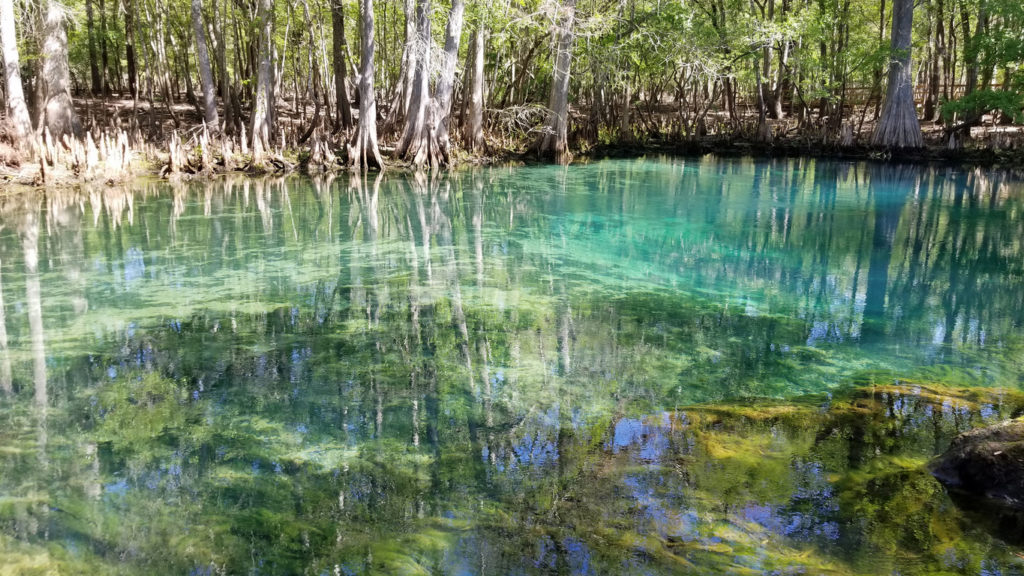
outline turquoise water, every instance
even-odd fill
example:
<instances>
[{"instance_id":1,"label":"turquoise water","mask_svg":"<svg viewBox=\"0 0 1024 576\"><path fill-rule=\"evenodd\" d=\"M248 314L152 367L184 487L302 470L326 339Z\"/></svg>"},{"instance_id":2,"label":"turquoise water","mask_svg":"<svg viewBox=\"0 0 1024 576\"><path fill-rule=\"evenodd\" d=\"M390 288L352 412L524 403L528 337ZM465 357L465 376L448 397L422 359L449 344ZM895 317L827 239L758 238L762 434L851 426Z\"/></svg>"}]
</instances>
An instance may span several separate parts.
<instances>
[{"instance_id":1,"label":"turquoise water","mask_svg":"<svg viewBox=\"0 0 1024 576\"><path fill-rule=\"evenodd\" d=\"M1024 360L1024 182L997 171L784 160L653 160L605 161L583 166L495 168L428 177L397 174L363 178L156 182L5 197L0 205L0 310L0 566L0 574L667 574L671 573L1024 574L1016 517L951 499L923 467L958 431L1019 414Z\"/></svg>"}]
</instances>

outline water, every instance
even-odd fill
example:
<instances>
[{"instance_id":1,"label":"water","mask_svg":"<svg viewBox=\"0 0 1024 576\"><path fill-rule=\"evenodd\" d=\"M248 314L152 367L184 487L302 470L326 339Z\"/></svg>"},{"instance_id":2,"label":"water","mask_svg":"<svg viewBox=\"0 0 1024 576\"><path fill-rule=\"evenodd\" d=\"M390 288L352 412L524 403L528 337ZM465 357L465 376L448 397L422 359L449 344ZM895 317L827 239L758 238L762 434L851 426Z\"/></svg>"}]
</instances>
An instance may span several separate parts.
<instances>
[{"instance_id":1,"label":"water","mask_svg":"<svg viewBox=\"0 0 1024 576\"><path fill-rule=\"evenodd\" d=\"M223 181L172 185L153 182L1 200L0 279L4 299L0 356L0 574L668 574L672 573L1023 574L1020 522L1012 515L950 498L924 467L957 432L1021 412L1024 357L1024 184L1002 172L814 162L676 159L599 162L588 166L489 169L427 179L393 173L377 179Z\"/></svg>"}]
</instances>

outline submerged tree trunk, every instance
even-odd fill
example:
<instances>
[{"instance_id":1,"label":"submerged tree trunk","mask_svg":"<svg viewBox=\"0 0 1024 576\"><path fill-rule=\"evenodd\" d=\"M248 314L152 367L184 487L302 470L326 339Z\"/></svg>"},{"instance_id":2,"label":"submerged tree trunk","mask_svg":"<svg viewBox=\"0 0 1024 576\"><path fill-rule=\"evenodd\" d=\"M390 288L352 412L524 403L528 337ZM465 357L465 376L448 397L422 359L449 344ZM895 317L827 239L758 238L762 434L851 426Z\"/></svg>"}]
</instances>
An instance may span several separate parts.
<instances>
[{"instance_id":1,"label":"submerged tree trunk","mask_svg":"<svg viewBox=\"0 0 1024 576\"><path fill-rule=\"evenodd\" d=\"M273 127L270 107L274 104L273 95L271 61L271 53L273 48L272 21L274 6L274 0L258 0L257 7L258 20L260 24L259 33L259 58L257 72L257 80L252 113L252 149L253 163L258 166L263 163L265 152L270 149L270 137Z\"/></svg>"},{"instance_id":2,"label":"submerged tree trunk","mask_svg":"<svg viewBox=\"0 0 1024 576\"><path fill-rule=\"evenodd\" d=\"M466 94L468 112L464 128L464 134L466 149L470 151L478 151L483 149L485 143L483 132L484 71L485 29L483 22L479 22L472 38L470 49L470 69L466 71L469 78Z\"/></svg>"},{"instance_id":3,"label":"submerged tree trunk","mask_svg":"<svg viewBox=\"0 0 1024 576\"><path fill-rule=\"evenodd\" d=\"M358 129L348 150L350 166L366 169L372 165L382 169L384 165L379 149L376 127L376 100L374 90L374 53L375 49L373 0L360 0L361 60L361 66L358 80L359 90L359 108Z\"/></svg>"},{"instance_id":4,"label":"submerged tree trunk","mask_svg":"<svg viewBox=\"0 0 1024 576\"><path fill-rule=\"evenodd\" d=\"M547 130L540 139L537 146L538 151L541 156L550 158L559 163L566 163L570 158L567 139L568 127L568 97L572 51L574 36L573 30L576 0L565 0L560 7L560 15L557 33L557 48L549 106L549 117L547 123Z\"/></svg>"},{"instance_id":5,"label":"submerged tree trunk","mask_svg":"<svg viewBox=\"0 0 1024 576\"><path fill-rule=\"evenodd\" d=\"M911 67L911 44L913 9L913 0L896 0L893 5L893 17L891 29L891 51L886 95L880 119L872 139L873 145L900 148L920 148L923 144L923 139L915 108Z\"/></svg>"},{"instance_id":6,"label":"submerged tree trunk","mask_svg":"<svg viewBox=\"0 0 1024 576\"><path fill-rule=\"evenodd\" d=\"M38 267L39 260L38 247L39 223L39 212L40 208L38 203L27 203L27 208L24 225L20 232L22 242L25 276L26 303L32 354L34 393L35 404L38 409L45 411L48 405L45 342L41 300L41 285Z\"/></svg>"},{"instance_id":7,"label":"submerged tree trunk","mask_svg":"<svg viewBox=\"0 0 1024 576\"><path fill-rule=\"evenodd\" d=\"M46 85L45 100L45 124L54 138L59 140L65 134L77 135L82 131L73 106L70 90L70 74L68 60L67 36L65 22L68 17L66 8L57 0L51 0L47 3L44 23L43 62L43 80Z\"/></svg>"},{"instance_id":8,"label":"submerged tree trunk","mask_svg":"<svg viewBox=\"0 0 1024 576\"><path fill-rule=\"evenodd\" d=\"M353 123L352 114L346 86L347 73L345 51L344 7L341 0L332 0L331 6L332 24L332 44L333 66L336 101L336 124L345 129L351 128Z\"/></svg>"},{"instance_id":9,"label":"submerged tree trunk","mask_svg":"<svg viewBox=\"0 0 1024 576\"><path fill-rule=\"evenodd\" d=\"M906 166L886 164L875 164L869 170L869 177L873 184L876 179L880 183L872 195L872 206L875 219L873 231L867 280L865 305L860 337L862 343L877 343L885 334L886 300L888 288L888 271L893 256L892 252L895 236L908 195L906 191L915 189L916 170Z\"/></svg>"},{"instance_id":10,"label":"submerged tree trunk","mask_svg":"<svg viewBox=\"0 0 1024 576\"><path fill-rule=\"evenodd\" d=\"M0 0L0 45L2 45L4 72L7 100L7 113L12 123L19 146L25 147L32 132L32 126L24 94L20 71L20 58L17 43L13 5L13 0Z\"/></svg>"},{"instance_id":11,"label":"submerged tree trunk","mask_svg":"<svg viewBox=\"0 0 1024 576\"><path fill-rule=\"evenodd\" d=\"M196 56L200 73L201 85L203 93L203 110L204 120L209 129L215 131L219 130L219 119L216 102L216 89L213 77L202 18L202 0L191 0L191 11L192 23L195 34L197 50Z\"/></svg>"},{"instance_id":12,"label":"submerged tree trunk","mask_svg":"<svg viewBox=\"0 0 1024 576\"><path fill-rule=\"evenodd\" d=\"M0 392L7 396L13 392L11 356L8 347L9 343L6 325L6 315L4 305L2 289L2 282L0 282ZM3 0L0 5L8 1Z\"/></svg>"}]
</instances>

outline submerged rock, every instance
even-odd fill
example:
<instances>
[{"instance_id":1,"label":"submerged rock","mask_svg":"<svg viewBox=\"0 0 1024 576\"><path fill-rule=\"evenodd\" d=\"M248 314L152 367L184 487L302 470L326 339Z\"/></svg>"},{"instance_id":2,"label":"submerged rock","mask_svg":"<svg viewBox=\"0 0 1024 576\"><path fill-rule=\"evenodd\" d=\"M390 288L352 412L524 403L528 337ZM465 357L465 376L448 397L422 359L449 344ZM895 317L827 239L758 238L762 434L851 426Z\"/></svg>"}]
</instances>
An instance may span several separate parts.
<instances>
[{"instance_id":1,"label":"submerged rock","mask_svg":"<svg viewBox=\"0 0 1024 576\"><path fill-rule=\"evenodd\" d=\"M972 430L961 434L954 439L946 452L931 463L932 474L948 487L970 494L999 500L1018 508L1024 508L1024 419L1014 419L993 426Z\"/></svg>"}]
</instances>

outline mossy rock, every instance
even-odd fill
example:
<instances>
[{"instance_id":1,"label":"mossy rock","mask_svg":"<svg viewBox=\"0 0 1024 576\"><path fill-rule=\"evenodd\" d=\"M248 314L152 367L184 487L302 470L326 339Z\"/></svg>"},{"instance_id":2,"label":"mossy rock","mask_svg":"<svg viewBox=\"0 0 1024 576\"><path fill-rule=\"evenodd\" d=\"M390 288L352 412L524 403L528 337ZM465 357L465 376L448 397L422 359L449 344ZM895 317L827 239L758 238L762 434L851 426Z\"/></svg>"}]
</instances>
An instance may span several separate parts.
<instances>
[{"instance_id":1,"label":"mossy rock","mask_svg":"<svg viewBox=\"0 0 1024 576\"><path fill-rule=\"evenodd\" d=\"M1000 500L1014 507L1024 509L1024 419L1018 418L993 426L975 429L961 434L954 439L946 452L931 463L932 474L947 486L955 490L982 497Z\"/></svg>"}]
</instances>

